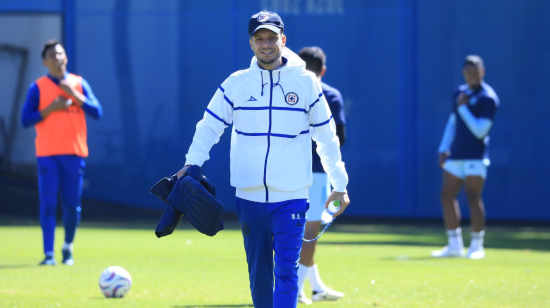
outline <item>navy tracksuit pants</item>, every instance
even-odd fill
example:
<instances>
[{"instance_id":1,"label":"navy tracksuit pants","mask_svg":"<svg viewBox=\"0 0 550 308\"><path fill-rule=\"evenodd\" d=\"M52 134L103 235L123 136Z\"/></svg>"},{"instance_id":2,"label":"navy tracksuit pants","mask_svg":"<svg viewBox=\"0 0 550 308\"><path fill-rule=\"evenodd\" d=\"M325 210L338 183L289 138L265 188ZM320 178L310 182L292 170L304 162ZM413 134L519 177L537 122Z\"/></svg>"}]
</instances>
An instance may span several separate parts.
<instances>
[{"instance_id":1,"label":"navy tracksuit pants","mask_svg":"<svg viewBox=\"0 0 550 308\"><path fill-rule=\"evenodd\" d=\"M56 222L56 210L59 192L61 192L61 197L63 208L63 220L65 231L65 243L73 243L76 230L80 220L80 214L81 210L80 203L82 191L83 178L85 166L84 158L74 155L56 155L58 156L37 157L39 193L40 201L40 221L43 233L44 252L46 255L53 256L54 237Z\"/></svg>"},{"instance_id":2,"label":"navy tracksuit pants","mask_svg":"<svg viewBox=\"0 0 550 308\"><path fill-rule=\"evenodd\" d=\"M305 199L291 200L274 203L259 203L237 198L236 205L236 210L243 234L248 266L251 293L255 308L291 308L296 307L298 294L297 277L298 264L306 220L306 214L308 207Z\"/></svg>"}]
</instances>

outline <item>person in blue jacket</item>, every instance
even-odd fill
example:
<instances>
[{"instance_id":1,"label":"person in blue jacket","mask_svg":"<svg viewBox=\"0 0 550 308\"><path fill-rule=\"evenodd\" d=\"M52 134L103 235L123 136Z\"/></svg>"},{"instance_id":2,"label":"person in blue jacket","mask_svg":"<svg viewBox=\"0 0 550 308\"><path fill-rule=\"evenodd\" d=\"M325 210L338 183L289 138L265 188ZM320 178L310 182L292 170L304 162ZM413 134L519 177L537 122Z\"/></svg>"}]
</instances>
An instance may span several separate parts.
<instances>
[{"instance_id":1,"label":"person in blue jacket","mask_svg":"<svg viewBox=\"0 0 550 308\"><path fill-rule=\"evenodd\" d=\"M59 193L60 193L63 207L63 222L65 230L65 239L62 250L62 263L68 265L74 265L73 252L73 244L76 230L80 220L81 208L80 204L85 166L84 158L88 156L86 115L96 119L100 118L102 114L102 108L85 79L67 71L68 58L62 45L57 40L52 40L45 43L42 53L43 64L48 70L48 74L36 80L29 88L21 116L22 127L35 127L37 135L35 141L38 172L38 182L40 201L40 223L42 228L45 259L39 265L55 265L54 252L54 235L56 223L55 216Z\"/></svg>"}]
</instances>

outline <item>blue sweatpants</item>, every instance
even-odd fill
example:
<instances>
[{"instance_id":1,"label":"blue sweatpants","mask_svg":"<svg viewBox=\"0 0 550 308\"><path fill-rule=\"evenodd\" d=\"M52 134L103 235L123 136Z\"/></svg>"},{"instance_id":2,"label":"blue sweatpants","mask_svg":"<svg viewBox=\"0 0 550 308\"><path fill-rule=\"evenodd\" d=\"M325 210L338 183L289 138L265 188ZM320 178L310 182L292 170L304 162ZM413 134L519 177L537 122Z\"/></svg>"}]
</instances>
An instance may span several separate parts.
<instances>
[{"instance_id":1,"label":"blue sweatpants","mask_svg":"<svg viewBox=\"0 0 550 308\"><path fill-rule=\"evenodd\" d=\"M297 277L298 264L302 243L308 207L305 199L292 200L274 203L259 203L237 198L236 203L236 211L242 229L248 265L250 287L255 308L291 308L296 307L298 294Z\"/></svg>"},{"instance_id":2,"label":"blue sweatpants","mask_svg":"<svg viewBox=\"0 0 550 308\"><path fill-rule=\"evenodd\" d=\"M80 205L85 165L84 159L75 155L57 155L59 156L37 157L39 193L40 201L40 221L43 233L44 252L46 255L53 256L54 236L56 221L56 210L59 192L61 192L61 199L63 207L63 220L65 231L65 243L72 243L75 235L76 229L80 221L80 215L81 209Z\"/></svg>"}]
</instances>

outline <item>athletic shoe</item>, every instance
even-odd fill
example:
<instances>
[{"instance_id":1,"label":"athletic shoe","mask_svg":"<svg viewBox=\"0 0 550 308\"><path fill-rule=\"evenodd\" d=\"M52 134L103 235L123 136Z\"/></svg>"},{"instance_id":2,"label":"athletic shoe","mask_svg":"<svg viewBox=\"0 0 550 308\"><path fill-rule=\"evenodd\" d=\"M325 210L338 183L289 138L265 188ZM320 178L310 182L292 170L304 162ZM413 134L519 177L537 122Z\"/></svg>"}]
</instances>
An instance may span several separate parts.
<instances>
[{"instance_id":1,"label":"athletic shoe","mask_svg":"<svg viewBox=\"0 0 550 308\"><path fill-rule=\"evenodd\" d=\"M463 249L459 248L450 248L446 245L444 248L440 250L432 251L431 256L435 258L459 258L464 257Z\"/></svg>"},{"instance_id":2,"label":"athletic shoe","mask_svg":"<svg viewBox=\"0 0 550 308\"><path fill-rule=\"evenodd\" d=\"M333 290L329 288L327 288L322 292L315 292L314 290L312 297L312 301L334 301L340 299L344 296L344 293Z\"/></svg>"},{"instance_id":3,"label":"athletic shoe","mask_svg":"<svg viewBox=\"0 0 550 308\"><path fill-rule=\"evenodd\" d=\"M43 261L38 264L40 265L53 266L57 264L53 256L46 256L44 260Z\"/></svg>"},{"instance_id":4,"label":"athletic shoe","mask_svg":"<svg viewBox=\"0 0 550 308\"><path fill-rule=\"evenodd\" d=\"M74 265L74 260L72 256L72 251L69 249L63 249L62 252L63 258L62 262L63 264L71 266Z\"/></svg>"},{"instance_id":5,"label":"athletic shoe","mask_svg":"<svg viewBox=\"0 0 550 308\"><path fill-rule=\"evenodd\" d=\"M303 291L298 294L298 302L301 303L308 305L310 305L312 304L312 300L307 298L304 291L302 290Z\"/></svg>"},{"instance_id":6,"label":"athletic shoe","mask_svg":"<svg viewBox=\"0 0 550 308\"><path fill-rule=\"evenodd\" d=\"M472 249L472 247L470 247L466 256L467 258L474 259L481 259L485 257L485 253L483 247L479 247L476 249Z\"/></svg>"}]
</instances>

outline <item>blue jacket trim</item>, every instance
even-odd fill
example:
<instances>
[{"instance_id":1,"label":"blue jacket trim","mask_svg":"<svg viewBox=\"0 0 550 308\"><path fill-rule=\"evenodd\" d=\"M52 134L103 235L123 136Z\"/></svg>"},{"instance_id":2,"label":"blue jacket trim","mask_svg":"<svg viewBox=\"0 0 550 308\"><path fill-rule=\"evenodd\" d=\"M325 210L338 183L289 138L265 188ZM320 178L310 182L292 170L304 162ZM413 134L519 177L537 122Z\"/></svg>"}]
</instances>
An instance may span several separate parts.
<instances>
[{"instance_id":1,"label":"blue jacket trim","mask_svg":"<svg viewBox=\"0 0 550 308\"><path fill-rule=\"evenodd\" d=\"M328 124L333 117L332 114L328 120L318 124L310 124L310 126L315 127L324 126L322 125Z\"/></svg>"},{"instance_id":2,"label":"blue jacket trim","mask_svg":"<svg viewBox=\"0 0 550 308\"><path fill-rule=\"evenodd\" d=\"M224 93L224 98L229 105L231 105L231 107L234 107L234 104L229 100L227 96L226 97ZM225 91L220 85L219 87L219 88L222 92L223 94Z\"/></svg>"},{"instance_id":3,"label":"blue jacket trim","mask_svg":"<svg viewBox=\"0 0 550 308\"><path fill-rule=\"evenodd\" d=\"M307 113L307 110L300 108L281 107L272 107L273 110L280 110L291 111L295 111Z\"/></svg>"},{"instance_id":4,"label":"blue jacket trim","mask_svg":"<svg viewBox=\"0 0 550 308\"><path fill-rule=\"evenodd\" d=\"M231 107L234 107L234 104L229 100L227 96L224 95L224 99L226 100L229 105L231 105Z\"/></svg>"},{"instance_id":5,"label":"blue jacket trim","mask_svg":"<svg viewBox=\"0 0 550 308\"><path fill-rule=\"evenodd\" d=\"M309 133L309 130L307 130L300 132L299 135L292 135L278 134L272 133L271 136L287 138L295 138L300 135L303 134L305 134Z\"/></svg>"},{"instance_id":6,"label":"blue jacket trim","mask_svg":"<svg viewBox=\"0 0 550 308\"><path fill-rule=\"evenodd\" d=\"M321 96L322 98L323 94L324 93L320 93L319 96L319 98L310 105L310 109L311 108L318 102L319 102Z\"/></svg>"},{"instance_id":7,"label":"blue jacket trim","mask_svg":"<svg viewBox=\"0 0 550 308\"><path fill-rule=\"evenodd\" d=\"M267 139L267 149L264 166L263 180L266 194L266 202L269 202L269 190L267 186L267 181L266 177L267 169L267 164L270 148L270 139L272 124L272 112L271 107L273 107L272 101L273 97L273 88L274 88L272 71L269 71L270 77L270 99L269 108L270 106L269 113L269 123Z\"/></svg>"},{"instance_id":8,"label":"blue jacket trim","mask_svg":"<svg viewBox=\"0 0 550 308\"><path fill-rule=\"evenodd\" d=\"M272 110L294 111L295 111L307 113L307 110L300 108L280 107L271 107ZM271 108L268 106L264 106L260 107L235 107L234 110L268 110Z\"/></svg>"},{"instance_id":9,"label":"blue jacket trim","mask_svg":"<svg viewBox=\"0 0 550 308\"><path fill-rule=\"evenodd\" d=\"M264 106L266 107L236 107L234 108L235 112L237 110L267 110L271 107L268 106Z\"/></svg>"},{"instance_id":10,"label":"blue jacket trim","mask_svg":"<svg viewBox=\"0 0 550 308\"><path fill-rule=\"evenodd\" d=\"M288 135L284 134L268 133L247 133L236 130L235 129L236 133L247 136L270 136L286 138L295 138L300 135L309 133L309 130L306 130L299 133L299 135Z\"/></svg>"},{"instance_id":11,"label":"blue jacket trim","mask_svg":"<svg viewBox=\"0 0 550 308\"><path fill-rule=\"evenodd\" d=\"M239 131L235 129L235 131L239 134L241 134L247 136L268 136L268 133L247 133Z\"/></svg>"},{"instance_id":12,"label":"blue jacket trim","mask_svg":"<svg viewBox=\"0 0 550 308\"><path fill-rule=\"evenodd\" d=\"M207 112L211 115L218 120L222 122L227 126L230 126L230 124L226 122L221 118L214 113L210 110L207 108L206 107L206 112Z\"/></svg>"}]
</instances>

